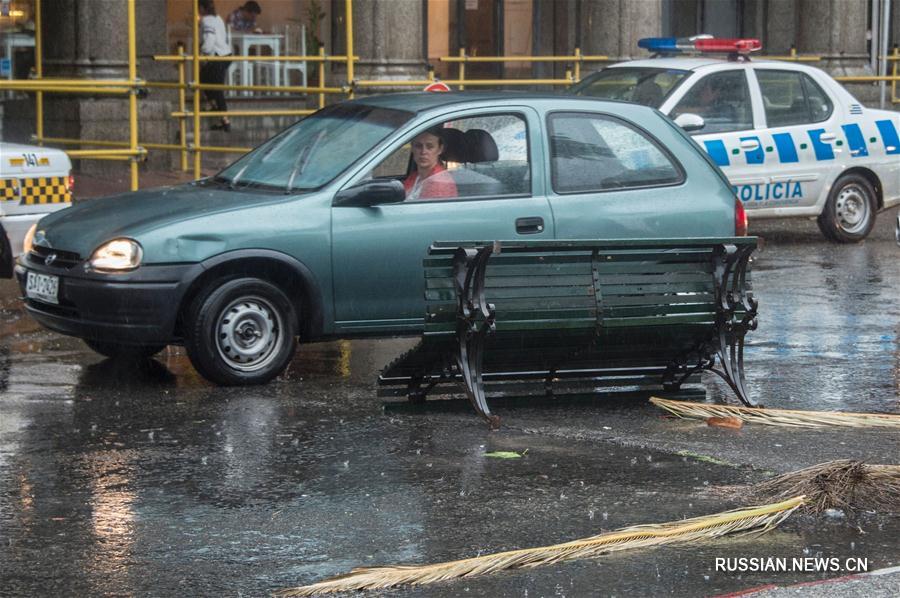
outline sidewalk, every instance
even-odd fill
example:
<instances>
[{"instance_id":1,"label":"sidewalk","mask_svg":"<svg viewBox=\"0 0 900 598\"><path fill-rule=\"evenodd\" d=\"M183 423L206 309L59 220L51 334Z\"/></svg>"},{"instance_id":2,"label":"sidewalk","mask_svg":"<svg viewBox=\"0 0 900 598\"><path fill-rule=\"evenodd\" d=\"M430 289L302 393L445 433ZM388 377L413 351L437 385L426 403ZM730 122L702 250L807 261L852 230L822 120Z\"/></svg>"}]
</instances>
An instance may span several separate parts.
<instances>
[{"instance_id":1,"label":"sidewalk","mask_svg":"<svg viewBox=\"0 0 900 598\"><path fill-rule=\"evenodd\" d=\"M75 172L75 194L76 200L106 196L130 191L130 173L127 168L123 168L121 174L117 173L113 175L92 175ZM140 190L157 187L174 185L194 180L193 171L183 172L177 171L140 172L139 177ZM212 173L204 173L204 176Z\"/></svg>"}]
</instances>

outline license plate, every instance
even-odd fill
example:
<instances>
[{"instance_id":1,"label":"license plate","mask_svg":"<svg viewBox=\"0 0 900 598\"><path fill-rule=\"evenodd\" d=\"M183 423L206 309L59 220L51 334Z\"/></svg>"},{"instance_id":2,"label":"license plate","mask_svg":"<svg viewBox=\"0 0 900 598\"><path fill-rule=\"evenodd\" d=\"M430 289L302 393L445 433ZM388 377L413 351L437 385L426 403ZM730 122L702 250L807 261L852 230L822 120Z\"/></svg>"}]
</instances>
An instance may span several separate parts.
<instances>
[{"instance_id":1,"label":"license plate","mask_svg":"<svg viewBox=\"0 0 900 598\"><path fill-rule=\"evenodd\" d=\"M55 304L59 304L58 295L59 280L58 276L40 274L33 272L28 272L26 284L26 296L30 298Z\"/></svg>"}]
</instances>

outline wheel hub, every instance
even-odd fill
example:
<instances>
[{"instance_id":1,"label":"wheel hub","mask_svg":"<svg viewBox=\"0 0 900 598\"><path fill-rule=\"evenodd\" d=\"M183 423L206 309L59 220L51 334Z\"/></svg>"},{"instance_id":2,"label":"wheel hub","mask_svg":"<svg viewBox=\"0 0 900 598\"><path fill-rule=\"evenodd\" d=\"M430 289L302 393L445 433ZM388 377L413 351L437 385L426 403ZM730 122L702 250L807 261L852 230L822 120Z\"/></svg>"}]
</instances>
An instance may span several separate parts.
<instances>
[{"instance_id":1,"label":"wheel hub","mask_svg":"<svg viewBox=\"0 0 900 598\"><path fill-rule=\"evenodd\" d=\"M864 191L856 185L849 185L840 191L835 206L837 221L842 229L848 233L855 233L865 228L868 222L869 203L866 195Z\"/></svg>"},{"instance_id":2,"label":"wheel hub","mask_svg":"<svg viewBox=\"0 0 900 598\"><path fill-rule=\"evenodd\" d=\"M274 357L278 348L282 326L277 310L267 301L259 297L244 297L230 303L220 314L216 328L217 333L216 346L221 357L233 368L243 371L253 371L266 366Z\"/></svg>"}]
</instances>

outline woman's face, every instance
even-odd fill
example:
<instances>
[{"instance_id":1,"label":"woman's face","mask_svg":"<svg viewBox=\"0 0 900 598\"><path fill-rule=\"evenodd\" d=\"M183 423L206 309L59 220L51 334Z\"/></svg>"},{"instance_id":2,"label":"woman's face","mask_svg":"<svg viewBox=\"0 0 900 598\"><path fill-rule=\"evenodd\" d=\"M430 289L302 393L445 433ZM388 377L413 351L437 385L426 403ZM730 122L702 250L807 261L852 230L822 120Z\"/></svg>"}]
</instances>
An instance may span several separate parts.
<instances>
[{"instance_id":1,"label":"woman's face","mask_svg":"<svg viewBox=\"0 0 900 598\"><path fill-rule=\"evenodd\" d=\"M443 148L442 140L437 136L431 133L423 133L413 138L412 145L413 158L419 170L426 171L430 171L437 164Z\"/></svg>"}]
</instances>

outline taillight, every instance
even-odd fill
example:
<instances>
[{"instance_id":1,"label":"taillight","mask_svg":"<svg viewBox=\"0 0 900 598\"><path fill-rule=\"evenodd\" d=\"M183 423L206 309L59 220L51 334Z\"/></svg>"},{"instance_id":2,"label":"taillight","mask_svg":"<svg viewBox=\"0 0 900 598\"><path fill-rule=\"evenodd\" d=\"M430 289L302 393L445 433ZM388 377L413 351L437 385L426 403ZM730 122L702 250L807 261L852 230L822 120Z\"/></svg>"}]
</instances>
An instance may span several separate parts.
<instances>
[{"instance_id":1,"label":"taillight","mask_svg":"<svg viewBox=\"0 0 900 598\"><path fill-rule=\"evenodd\" d=\"M748 220L746 211L740 199L735 199L735 236L747 236L748 230Z\"/></svg>"},{"instance_id":2,"label":"taillight","mask_svg":"<svg viewBox=\"0 0 900 598\"><path fill-rule=\"evenodd\" d=\"M70 193L74 192L74 188L75 182L74 175L70 174L66 179L66 185L67 189Z\"/></svg>"}]
</instances>

